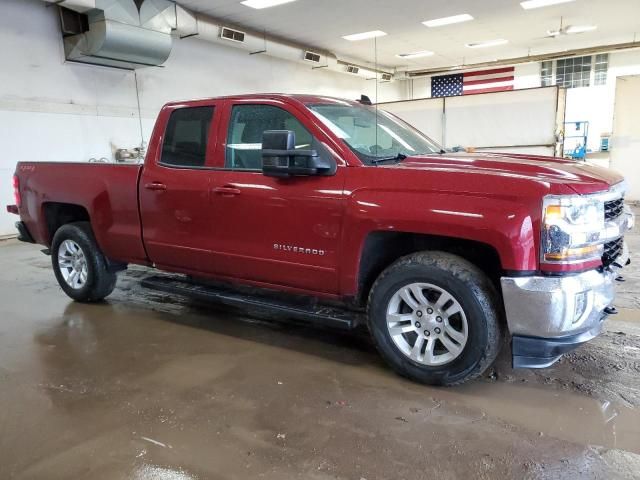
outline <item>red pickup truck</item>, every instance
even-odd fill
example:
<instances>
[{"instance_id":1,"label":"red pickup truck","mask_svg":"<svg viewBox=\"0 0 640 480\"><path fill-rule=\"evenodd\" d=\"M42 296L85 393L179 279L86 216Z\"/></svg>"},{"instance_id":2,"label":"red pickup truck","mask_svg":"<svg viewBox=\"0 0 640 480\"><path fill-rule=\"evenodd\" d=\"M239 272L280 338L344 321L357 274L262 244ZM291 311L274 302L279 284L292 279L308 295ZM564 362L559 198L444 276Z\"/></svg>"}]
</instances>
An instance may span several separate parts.
<instances>
[{"instance_id":1,"label":"red pickup truck","mask_svg":"<svg viewBox=\"0 0 640 480\"><path fill-rule=\"evenodd\" d=\"M514 367L546 367L572 348L597 336L608 313L613 313L614 283L629 257L623 236L635 219L624 203L625 184L622 177L612 171L558 158L507 154L449 152L398 118L365 103L319 96L266 94L236 96L168 104L160 111L143 165L19 162L14 180L15 202L8 210L19 215L19 239L48 246L56 278L67 295L80 302L100 301L114 290L117 272L134 263L184 275L149 277L146 285L170 292L212 298L224 302L269 308L315 322L350 328L366 323L382 356L398 373L423 383L452 385L477 377L494 361L505 339L510 338Z\"/></svg>"}]
</instances>

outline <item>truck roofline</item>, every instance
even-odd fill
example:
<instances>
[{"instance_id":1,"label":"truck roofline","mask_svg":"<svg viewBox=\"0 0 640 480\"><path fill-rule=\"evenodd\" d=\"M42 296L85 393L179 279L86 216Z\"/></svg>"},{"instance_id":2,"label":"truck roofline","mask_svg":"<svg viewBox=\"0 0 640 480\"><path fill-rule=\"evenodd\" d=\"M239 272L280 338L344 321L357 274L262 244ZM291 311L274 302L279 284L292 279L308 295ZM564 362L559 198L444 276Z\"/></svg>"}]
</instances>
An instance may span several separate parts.
<instances>
[{"instance_id":1,"label":"truck roofline","mask_svg":"<svg viewBox=\"0 0 640 480\"><path fill-rule=\"evenodd\" d=\"M359 105L358 101L354 100L337 97L306 94L261 93L256 93L252 94L234 95L201 98L197 99L179 100L169 102L164 105L165 107L186 106L191 106L203 102L215 100L260 100L262 99L277 100L302 104L313 103L325 103L329 104L337 102L347 102L354 105Z\"/></svg>"}]
</instances>

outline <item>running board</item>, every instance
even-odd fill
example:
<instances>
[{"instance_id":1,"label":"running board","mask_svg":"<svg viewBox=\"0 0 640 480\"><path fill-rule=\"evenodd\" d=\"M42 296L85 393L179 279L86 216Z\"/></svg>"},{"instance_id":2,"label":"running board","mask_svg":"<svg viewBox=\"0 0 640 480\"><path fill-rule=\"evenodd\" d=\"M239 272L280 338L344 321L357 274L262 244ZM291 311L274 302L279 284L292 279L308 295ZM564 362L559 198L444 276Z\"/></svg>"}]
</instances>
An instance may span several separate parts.
<instances>
[{"instance_id":1,"label":"running board","mask_svg":"<svg viewBox=\"0 0 640 480\"><path fill-rule=\"evenodd\" d=\"M236 307L249 307L320 325L347 330L354 329L361 321L361 314L335 307L288 302L280 299L250 295L202 284L192 283L184 279L158 275L145 278L141 281L141 285L146 288L167 293L176 294L208 302L213 302Z\"/></svg>"}]
</instances>

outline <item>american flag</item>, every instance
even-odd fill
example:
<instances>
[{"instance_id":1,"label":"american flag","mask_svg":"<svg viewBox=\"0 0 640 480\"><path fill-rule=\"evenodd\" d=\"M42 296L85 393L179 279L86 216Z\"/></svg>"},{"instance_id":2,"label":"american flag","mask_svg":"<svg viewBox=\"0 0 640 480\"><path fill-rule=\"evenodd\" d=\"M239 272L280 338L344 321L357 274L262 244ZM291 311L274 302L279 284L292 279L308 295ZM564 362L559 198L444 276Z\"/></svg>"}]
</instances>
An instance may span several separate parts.
<instances>
[{"instance_id":1,"label":"american flag","mask_svg":"<svg viewBox=\"0 0 640 480\"><path fill-rule=\"evenodd\" d=\"M435 76L431 78L431 96L436 97L455 96L482 93L513 90L514 86L514 67L500 68L455 74L447 75Z\"/></svg>"}]
</instances>

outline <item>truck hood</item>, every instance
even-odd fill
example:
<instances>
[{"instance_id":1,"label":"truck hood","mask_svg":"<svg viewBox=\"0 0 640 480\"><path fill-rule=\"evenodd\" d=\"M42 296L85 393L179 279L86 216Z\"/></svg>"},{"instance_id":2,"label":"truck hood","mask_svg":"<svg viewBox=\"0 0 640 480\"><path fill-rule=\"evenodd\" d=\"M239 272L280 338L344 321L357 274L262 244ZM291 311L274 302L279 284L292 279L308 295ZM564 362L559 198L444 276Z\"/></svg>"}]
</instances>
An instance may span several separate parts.
<instances>
[{"instance_id":1,"label":"truck hood","mask_svg":"<svg viewBox=\"0 0 640 480\"><path fill-rule=\"evenodd\" d=\"M455 154L439 154L411 156L392 167L397 168L419 170L443 170L496 175L510 177L529 178L533 180L566 185L577 193L586 194L606 190L625 179L615 171L577 161L554 157L516 154L490 153L457 153Z\"/></svg>"}]
</instances>

